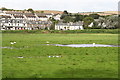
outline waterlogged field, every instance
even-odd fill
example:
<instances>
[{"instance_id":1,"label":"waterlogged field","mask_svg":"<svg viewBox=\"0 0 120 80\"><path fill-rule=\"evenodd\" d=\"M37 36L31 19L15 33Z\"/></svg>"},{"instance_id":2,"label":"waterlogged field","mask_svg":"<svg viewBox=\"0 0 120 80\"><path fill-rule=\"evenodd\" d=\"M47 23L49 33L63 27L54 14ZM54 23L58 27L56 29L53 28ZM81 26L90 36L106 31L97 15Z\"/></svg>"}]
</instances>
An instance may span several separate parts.
<instances>
[{"instance_id":1,"label":"waterlogged field","mask_svg":"<svg viewBox=\"0 0 120 80\"><path fill-rule=\"evenodd\" d=\"M99 44L106 44L117 45L118 43L118 35L116 34L26 34L14 34L10 33L10 34L5 33L2 35L3 41L3 47L13 47L11 48L3 48L2 56L3 58L3 78L117 78L118 76L118 48L116 47L86 47L79 48L65 47L49 45L40 45L42 44L46 44L46 41L51 42L48 44L90 44L94 43ZM16 42L16 44L11 45L10 42ZM60 56L58 57L53 57L54 56ZM48 57L51 56L53 56L52 57Z\"/></svg>"}]
</instances>

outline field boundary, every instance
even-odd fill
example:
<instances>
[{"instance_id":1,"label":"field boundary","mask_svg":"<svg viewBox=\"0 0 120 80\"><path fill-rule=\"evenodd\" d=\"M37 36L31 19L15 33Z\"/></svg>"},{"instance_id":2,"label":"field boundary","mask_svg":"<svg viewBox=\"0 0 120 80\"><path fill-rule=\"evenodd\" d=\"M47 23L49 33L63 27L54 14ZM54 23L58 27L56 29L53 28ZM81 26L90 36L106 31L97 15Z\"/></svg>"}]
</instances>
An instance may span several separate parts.
<instances>
[{"instance_id":1,"label":"field boundary","mask_svg":"<svg viewBox=\"0 0 120 80\"><path fill-rule=\"evenodd\" d=\"M94 34L99 33L105 33L118 34L118 29L86 29L82 30L5 30L1 32L4 33L46 33L44 34L51 33L58 33L65 34L78 33L82 33L91 34L89 33L93 34L94 32Z\"/></svg>"}]
</instances>

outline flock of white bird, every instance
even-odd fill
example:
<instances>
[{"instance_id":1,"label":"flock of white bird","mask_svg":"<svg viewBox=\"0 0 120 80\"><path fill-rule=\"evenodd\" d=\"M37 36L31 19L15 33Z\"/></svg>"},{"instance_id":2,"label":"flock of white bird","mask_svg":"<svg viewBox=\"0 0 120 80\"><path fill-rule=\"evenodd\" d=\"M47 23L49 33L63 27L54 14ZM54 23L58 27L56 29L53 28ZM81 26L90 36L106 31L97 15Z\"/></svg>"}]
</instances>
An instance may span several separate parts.
<instances>
[{"instance_id":1,"label":"flock of white bird","mask_svg":"<svg viewBox=\"0 0 120 80\"><path fill-rule=\"evenodd\" d=\"M59 58L63 56L48 56L48 58L50 58L54 57ZM23 56L19 56L16 58L25 58ZM32 58L31 56L30 58Z\"/></svg>"},{"instance_id":2,"label":"flock of white bird","mask_svg":"<svg viewBox=\"0 0 120 80\"><path fill-rule=\"evenodd\" d=\"M25 58L21 56L18 56L20 57L16 57L19 58Z\"/></svg>"},{"instance_id":3,"label":"flock of white bird","mask_svg":"<svg viewBox=\"0 0 120 80\"><path fill-rule=\"evenodd\" d=\"M16 42L10 42L11 45L16 44Z\"/></svg>"},{"instance_id":4,"label":"flock of white bird","mask_svg":"<svg viewBox=\"0 0 120 80\"><path fill-rule=\"evenodd\" d=\"M54 57L58 58L62 56L47 56L50 58Z\"/></svg>"}]
</instances>

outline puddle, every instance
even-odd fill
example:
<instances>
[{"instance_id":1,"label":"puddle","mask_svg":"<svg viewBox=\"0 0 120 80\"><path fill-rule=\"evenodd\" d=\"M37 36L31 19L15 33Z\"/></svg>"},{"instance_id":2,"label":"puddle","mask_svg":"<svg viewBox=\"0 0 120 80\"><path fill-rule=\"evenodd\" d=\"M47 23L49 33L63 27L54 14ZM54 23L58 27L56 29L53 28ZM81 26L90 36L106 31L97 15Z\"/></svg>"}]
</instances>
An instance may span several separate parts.
<instances>
[{"instance_id":1,"label":"puddle","mask_svg":"<svg viewBox=\"0 0 120 80\"><path fill-rule=\"evenodd\" d=\"M48 44L51 45L60 46L73 47L120 47L120 46L116 45L110 45L98 44L64 44L66 45L62 44ZM48 45L47 43L46 45Z\"/></svg>"},{"instance_id":2,"label":"puddle","mask_svg":"<svg viewBox=\"0 0 120 80\"><path fill-rule=\"evenodd\" d=\"M5 48L8 49L15 49L12 47L0 47L0 48L5 49Z\"/></svg>"},{"instance_id":3,"label":"puddle","mask_svg":"<svg viewBox=\"0 0 120 80\"><path fill-rule=\"evenodd\" d=\"M20 49L22 48L18 48L10 47L0 47L0 48L5 49Z\"/></svg>"}]
</instances>

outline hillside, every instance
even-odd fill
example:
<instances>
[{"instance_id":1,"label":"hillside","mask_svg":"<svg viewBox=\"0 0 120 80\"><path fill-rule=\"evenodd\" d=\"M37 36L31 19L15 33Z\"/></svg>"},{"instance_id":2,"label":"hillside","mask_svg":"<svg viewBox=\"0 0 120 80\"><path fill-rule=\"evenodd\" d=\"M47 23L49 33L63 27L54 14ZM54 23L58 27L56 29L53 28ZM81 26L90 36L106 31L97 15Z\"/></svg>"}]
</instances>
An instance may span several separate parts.
<instances>
[{"instance_id":1,"label":"hillside","mask_svg":"<svg viewBox=\"0 0 120 80\"><path fill-rule=\"evenodd\" d=\"M116 14L118 14L118 11L104 11L104 13Z\"/></svg>"},{"instance_id":2,"label":"hillside","mask_svg":"<svg viewBox=\"0 0 120 80\"><path fill-rule=\"evenodd\" d=\"M52 10L36 10L34 11L39 12L44 11L44 13L51 13L58 14L56 13L62 14L63 12L62 11Z\"/></svg>"}]
</instances>

